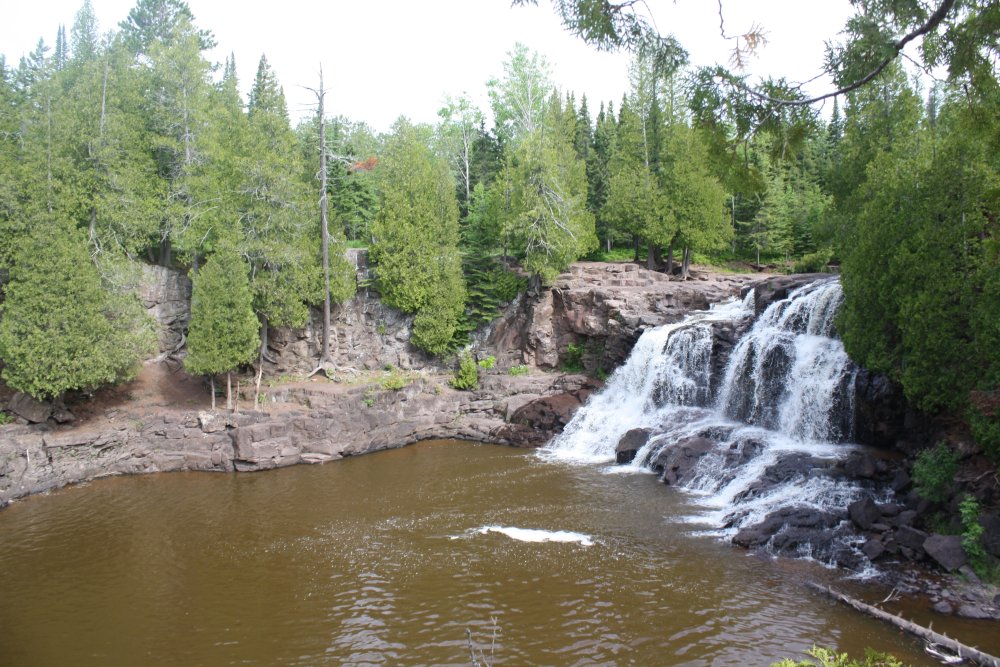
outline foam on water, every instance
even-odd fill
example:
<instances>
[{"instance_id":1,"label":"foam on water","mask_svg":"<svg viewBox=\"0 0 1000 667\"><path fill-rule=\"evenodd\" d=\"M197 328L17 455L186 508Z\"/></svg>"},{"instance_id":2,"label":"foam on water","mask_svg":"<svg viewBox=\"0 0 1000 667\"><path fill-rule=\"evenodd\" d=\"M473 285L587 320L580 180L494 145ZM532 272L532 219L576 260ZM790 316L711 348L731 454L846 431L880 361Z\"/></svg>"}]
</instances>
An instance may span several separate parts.
<instances>
[{"instance_id":1,"label":"foam on water","mask_svg":"<svg viewBox=\"0 0 1000 667\"><path fill-rule=\"evenodd\" d=\"M494 533L502 534L514 540L523 542L534 543L554 542L559 543L577 543L583 546L591 546L595 543L589 535L568 531L554 531L514 527L496 526L485 526L468 531L466 535L452 536L451 539L460 539L464 537Z\"/></svg>"}]
</instances>

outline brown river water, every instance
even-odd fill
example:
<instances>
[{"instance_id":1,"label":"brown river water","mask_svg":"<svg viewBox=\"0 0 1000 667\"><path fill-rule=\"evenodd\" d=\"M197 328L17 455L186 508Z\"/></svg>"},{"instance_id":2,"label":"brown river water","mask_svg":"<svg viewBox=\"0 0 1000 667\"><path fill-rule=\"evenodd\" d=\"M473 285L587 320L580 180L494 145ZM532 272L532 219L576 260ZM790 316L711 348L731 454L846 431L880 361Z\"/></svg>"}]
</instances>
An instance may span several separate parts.
<instances>
[{"instance_id":1,"label":"brown river water","mask_svg":"<svg viewBox=\"0 0 1000 667\"><path fill-rule=\"evenodd\" d=\"M0 665L11 667L171 665L471 665L466 629L489 658L493 617L499 630L495 646L495 665L767 665L783 656L796 657L815 643L860 654L865 646L891 651L914 665L933 665L918 642L804 589L807 580L834 581L839 576L815 563L757 558L674 519L692 512L683 495L659 483L653 475L610 475L600 466L567 466L521 450L449 441L438 441L319 466L303 466L256 474L189 473L108 479L17 502L0 513ZM580 533L575 542L525 542L498 532L476 532L490 526ZM840 583L857 594L875 593L874 584Z\"/></svg>"}]
</instances>

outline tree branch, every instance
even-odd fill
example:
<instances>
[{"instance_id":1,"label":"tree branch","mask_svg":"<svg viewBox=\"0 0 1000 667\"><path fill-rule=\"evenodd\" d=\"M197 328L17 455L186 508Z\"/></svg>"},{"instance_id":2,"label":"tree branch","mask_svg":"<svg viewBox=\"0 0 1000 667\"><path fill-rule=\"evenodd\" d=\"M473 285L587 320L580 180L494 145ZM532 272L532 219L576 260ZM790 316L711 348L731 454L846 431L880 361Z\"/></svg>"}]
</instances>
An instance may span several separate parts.
<instances>
[{"instance_id":1,"label":"tree branch","mask_svg":"<svg viewBox=\"0 0 1000 667\"><path fill-rule=\"evenodd\" d=\"M892 52L881 61L876 67L863 77L834 91L807 99L797 100L792 100L784 98L776 98L734 81L730 82L733 86L760 100L783 106L807 106L833 97L851 92L869 83L882 73L891 62L897 58L906 45L915 39L928 33L937 27L944 19L955 4L955 0L942 0L941 6L928 18L926 22L894 43Z\"/></svg>"}]
</instances>

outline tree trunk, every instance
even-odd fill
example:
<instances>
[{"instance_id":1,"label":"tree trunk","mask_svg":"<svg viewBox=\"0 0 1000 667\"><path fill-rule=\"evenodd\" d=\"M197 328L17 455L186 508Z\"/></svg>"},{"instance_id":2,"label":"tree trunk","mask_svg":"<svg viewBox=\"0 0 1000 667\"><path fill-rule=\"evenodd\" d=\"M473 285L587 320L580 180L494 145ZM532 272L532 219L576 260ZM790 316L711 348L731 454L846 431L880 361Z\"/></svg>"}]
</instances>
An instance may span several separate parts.
<instances>
[{"instance_id":1,"label":"tree trunk","mask_svg":"<svg viewBox=\"0 0 1000 667\"><path fill-rule=\"evenodd\" d=\"M647 267L649 270L658 271L663 265L662 250L658 244L650 243L648 244Z\"/></svg>"},{"instance_id":2,"label":"tree trunk","mask_svg":"<svg viewBox=\"0 0 1000 667\"><path fill-rule=\"evenodd\" d=\"M226 393L227 401L226 406L228 410L232 410L232 390L231 371L227 371L226 375L227 381L227 395Z\"/></svg>"},{"instance_id":3,"label":"tree trunk","mask_svg":"<svg viewBox=\"0 0 1000 667\"><path fill-rule=\"evenodd\" d=\"M904 631L914 635L930 643L942 646L954 652L961 657L967 658L984 667L1000 667L1000 658L988 654L912 622L829 588L809 581L808 587L824 594L853 608L858 611L888 623Z\"/></svg>"},{"instance_id":4,"label":"tree trunk","mask_svg":"<svg viewBox=\"0 0 1000 667\"><path fill-rule=\"evenodd\" d=\"M214 412L216 408L216 401L215 390L214 375L210 375L210 381L211 403L211 410Z\"/></svg>"},{"instance_id":5,"label":"tree trunk","mask_svg":"<svg viewBox=\"0 0 1000 667\"><path fill-rule=\"evenodd\" d=\"M263 364L265 360L265 356L268 343L268 319L266 315L261 315L261 329L260 338L261 342L257 373L255 383L254 401L252 409L256 409L260 402L260 386L262 378Z\"/></svg>"},{"instance_id":6,"label":"tree trunk","mask_svg":"<svg viewBox=\"0 0 1000 667\"><path fill-rule=\"evenodd\" d=\"M689 276L690 261L691 255L691 251L689 247L685 246L683 250L682 257L681 280L688 280Z\"/></svg>"},{"instance_id":7,"label":"tree trunk","mask_svg":"<svg viewBox=\"0 0 1000 667\"><path fill-rule=\"evenodd\" d=\"M328 210L327 175L327 161L325 135L325 112L324 108L325 90L323 86L322 64L319 71L320 85L317 93L318 101L320 156L320 198L322 241L322 257L324 281L323 325L320 365L330 362L329 334L331 322L330 309L331 305L330 288L329 245Z\"/></svg>"},{"instance_id":8,"label":"tree trunk","mask_svg":"<svg viewBox=\"0 0 1000 667\"><path fill-rule=\"evenodd\" d=\"M666 264L666 272L668 276L673 276L674 268L674 244L672 240L668 247L668 252Z\"/></svg>"},{"instance_id":9,"label":"tree trunk","mask_svg":"<svg viewBox=\"0 0 1000 667\"><path fill-rule=\"evenodd\" d=\"M637 236L633 236L633 240L634 260L632 261L638 262L640 258L640 240Z\"/></svg>"}]
</instances>

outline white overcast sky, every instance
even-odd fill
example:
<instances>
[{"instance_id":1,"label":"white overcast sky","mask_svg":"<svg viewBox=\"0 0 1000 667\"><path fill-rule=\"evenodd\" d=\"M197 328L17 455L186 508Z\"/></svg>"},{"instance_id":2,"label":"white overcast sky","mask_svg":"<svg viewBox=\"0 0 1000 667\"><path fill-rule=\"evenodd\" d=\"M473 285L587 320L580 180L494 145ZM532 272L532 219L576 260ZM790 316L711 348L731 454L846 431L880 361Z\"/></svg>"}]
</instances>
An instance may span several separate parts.
<instances>
[{"instance_id":1,"label":"white overcast sky","mask_svg":"<svg viewBox=\"0 0 1000 667\"><path fill-rule=\"evenodd\" d=\"M213 31L219 45L208 58L219 63L231 52L235 54L242 89L248 90L261 54L265 53L284 87L293 120L309 113L315 100L304 87L317 85L319 64L323 63L330 112L369 123L375 130L385 131L400 114L419 122L434 122L445 95L469 94L485 111L488 106L485 81L501 74L507 52L519 41L544 55L551 64L554 82L567 92L586 95L593 114L601 101L614 100L616 107L627 87L626 55L599 53L563 30L548 0L541 0L538 7L511 7L509 0L324 0L243 1L187 0L199 27ZM755 22L768 31L768 44L748 71L753 75L784 76L797 82L813 78L822 66L824 41L836 38L850 11L849 0L723 0L727 33L745 32ZM731 45L720 37L717 3L711 0L647 0L660 32L675 33L698 65L726 62ZM60 23L69 30L82 0L6 0L0 29L0 49L11 67L42 37L52 47ZM102 32L114 29L134 5L136 0L92 0ZM808 90L825 93L830 82L819 81Z\"/></svg>"}]
</instances>

